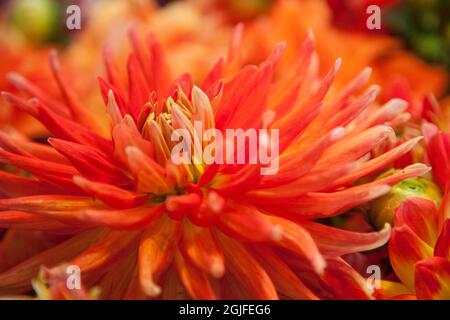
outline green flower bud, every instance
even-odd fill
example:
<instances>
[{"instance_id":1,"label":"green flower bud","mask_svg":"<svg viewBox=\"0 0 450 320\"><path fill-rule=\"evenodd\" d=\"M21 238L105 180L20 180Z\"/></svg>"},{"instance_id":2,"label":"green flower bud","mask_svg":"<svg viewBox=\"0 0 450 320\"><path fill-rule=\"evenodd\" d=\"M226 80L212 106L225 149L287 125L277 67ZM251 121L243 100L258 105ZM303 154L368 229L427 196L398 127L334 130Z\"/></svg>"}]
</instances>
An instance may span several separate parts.
<instances>
[{"instance_id":1,"label":"green flower bud","mask_svg":"<svg viewBox=\"0 0 450 320\"><path fill-rule=\"evenodd\" d=\"M382 229L385 223L387 222L393 225L394 215L395 209L404 201L409 198L416 197L427 199L433 201L438 208L442 197L439 187L432 181L426 178L420 177L416 178L406 179L393 186L389 193L371 202L369 210L367 212L367 218L370 224L377 229Z\"/></svg>"},{"instance_id":2,"label":"green flower bud","mask_svg":"<svg viewBox=\"0 0 450 320\"><path fill-rule=\"evenodd\" d=\"M59 8L57 2L50 0L18 0L14 2L11 14L11 23L16 28L28 39L33 42L38 43L46 42L48 40L52 37L58 27L59 19Z\"/></svg>"}]
</instances>

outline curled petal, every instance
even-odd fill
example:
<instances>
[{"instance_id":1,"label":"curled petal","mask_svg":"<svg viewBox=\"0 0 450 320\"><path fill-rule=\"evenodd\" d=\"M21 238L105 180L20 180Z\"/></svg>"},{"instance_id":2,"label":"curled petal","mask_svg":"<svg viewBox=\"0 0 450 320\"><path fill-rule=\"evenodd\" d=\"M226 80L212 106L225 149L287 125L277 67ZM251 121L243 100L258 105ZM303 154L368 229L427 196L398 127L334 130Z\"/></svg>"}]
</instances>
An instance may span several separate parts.
<instances>
[{"instance_id":1,"label":"curled petal","mask_svg":"<svg viewBox=\"0 0 450 320\"><path fill-rule=\"evenodd\" d=\"M383 184L375 184L371 185L362 185L331 193L314 192L308 193L291 202L287 205L279 200L282 200L282 195L273 195L273 200L271 204L264 204L263 208L271 212L280 213L287 216L292 215L304 219L323 218L333 216L386 194L390 191L390 186Z\"/></svg>"},{"instance_id":2,"label":"curled petal","mask_svg":"<svg viewBox=\"0 0 450 320\"><path fill-rule=\"evenodd\" d=\"M355 161L359 159L379 145L386 139L395 137L395 131L390 127L382 125L380 126L376 126L362 132L362 133L355 135L348 135L326 150L324 155L321 160L319 165L324 166L340 163L346 163L350 161Z\"/></svg>"},{"instance_id":3,"label":"curled petal","mask_svg":"<svg viewBox=\"0 0 450 320\"><path fill-rule=\"evenodd\" d=\"M322 253L327 256L340 256L342 255L375 249L384 245L389 239L391 231L390 225L386 224L384 228L378 232L362 233L339 229L314 222L304 221L301 224L311 235Z\"/></svg>"},{"instance_id":4,"label":"curled petal","mask_svg":"<svg viewBox=\"0 0 450 320\"><path fill-rule=\"evenodd\" d=\"M406 154L420 141L421 137L417 137L419 138L412 139L389 151L374 159L368 161L364 163L357 168L349 174L345 175L331 183L330 188L339 186L344 185L355 182L356 180L373 173L391 163L395 160L401 157Z\"/></svg>"}]
</instances>

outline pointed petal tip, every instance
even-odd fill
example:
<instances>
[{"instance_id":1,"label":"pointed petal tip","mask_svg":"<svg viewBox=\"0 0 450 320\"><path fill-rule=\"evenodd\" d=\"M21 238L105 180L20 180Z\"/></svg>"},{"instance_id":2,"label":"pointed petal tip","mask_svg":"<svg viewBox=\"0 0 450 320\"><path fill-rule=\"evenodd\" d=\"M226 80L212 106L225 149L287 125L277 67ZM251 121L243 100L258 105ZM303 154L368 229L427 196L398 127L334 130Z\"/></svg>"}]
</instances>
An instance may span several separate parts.
<instances>
[{"instance_id":1,"label":"pointed petal tip","mask_svg":"<svg viewBox=\"0 0 450 320\"><path fill-rule=\"evenodd\" d=\"M386 184L382 185L377 186L371 190L370 189L369 194L370 198L376 198L386 194L390 192L391 188L391 186Z\"/></svg>"},{"instance_id":2,"label":"pointed petal tip","mask_svg":"<svg viewBox=\"0 0 450 320\"><path fill-rule=\"evenodd\" d=\"M345 135L346 131L347 130L343 127L337 127L331 131L331 138L333 141L339 139Z\"/></svg>"},{"instance_id":3,"label":"pointed petal tip","mask_svg":"<svg viewBox=\"0 0 450 320\"><path fill-rule=\"evenodd\" d=\"M76 175L75 174L72 178L73 183L76 185L81 187L83 184L84 186L87 181L87 180L81 176Z\"/></svg>"},{"instance_id":4,"label":"pointed petal tip","mask_svg":"<svg viewBox=\"0 0 450 320\"><path fill-rule=\"evenodd\" d=\"M405 168L406 170L415 171L417 175L417 176L421 176L427 173L432 170L432 168L424 164L420 163L415 163Z\"/></svg>"},{"instance_id":5,"label":"pointed petal tip","mask_svg":"<svg viewBox=\"0 0 450 320\"><path fill-rule=\"evenodd\" d=\"M386 243L387 241L390 237L392 228L390 224L387 222L386 222L381 230L378 231L378 233L386 236Z\"/></svg>"},{"instance_id":6,"label":"pointed petal tip","mask_svg":"<svg viewBox=\"0 0 450 320\"><path fill-rule=\"evenodd\" d=\"M223 276L225 272L225 267L223 261L216 260L212 263L211 267L211 271L210 272L212 276L218 279L223 277Z\"/></svg>"},{"instance_id":7,"label":"pointed petal tip","mask_svg":"<svg viewBox=\"0 0 450 320\"><path fill-rule=\"evenodd\" d=\"M386 112L390 115L394 115L403 111L406 110L407 106L408 106L408 102L402 99L396 98L389 100Z\"/></svg>"},{"instance_id":8,"label":"pointed petal tip","mask_svg":"<svg viewBox=\"0 0 450 320\"><path fill-rule=\"evenodd\" d=\"M1 93L0 93L2 97L6 102L10 104L14 104L14 98L13 94L10 93L6 91L1 91Z\"/></svg>"},{"instance_id":9,"label":"pointed petal tip","mask_svg":"<svg viewBox=\"0 0 450 320\"><path fill-rule=\"evenodd\" d=\"M371 85L369 89L371 97L374 99L378 96L381 91L381 86L377 85Z\"/></svg>"},{"instance_id":10,"label":"pointed petal tip","mask_svg":"<svg viewBox=\"0 0 450 320\"><path fill-rule=\"evenodd\" d=\"M244 23L242 22L240 22L236 24L235 29L236 33L238 30L238 32L242 32L244 28Z\"/></svg>"},{"instance_id":11,"label":"pointed petal tip","mask_svg":"<svg viewBox=\"0 0 450 320\"><path fill-rule=\"evenodd\" d=\"M51 49L48 55L48 57L50 65L53 70L58 70L60 67L59 61L59 57L57 52L55 49Z\"/></svg>"},{"instance_id":12,"label":"pointed petal tip","mask_svg":"<svg viewBox=\"0 0 450 320\"><path fill-rule=\"evenodd\" d=\"M334 68L336 73L338 71L339 71L342 65L342 58L338 58L335 62Z\"/></svg>"},{"instance_id":13,"label":"pointed petal tip","mask_svg":"<svg viewBox=\"0 0 450 320\"><path fill-rule=\"evenodd\" d=\"M6 74L6 78L10 81L15 82L17 81L18 82L22 80L24 78L18 73L14 72L10 72Z\"/></svg>"},{"instance_id":14,"label":"pointed petal tip","mask_svg":"<svg viewBox=\"0 0 450 320\"><path fill-rule=\"evenodd\" d=\"M149 283L144 286L143 290L147 296L148 295L150 297L155 297L159 296L162 292L162 288L157 285L153 283Z\"/></svg>"},{"instance_id":15,"label":"pointed petal tip","mask_svg":"<svg viewBox=\"0 0 450 320\"><path fill-rule=\"evenodd\" d=\"M130 114L126 113L128 114L125 114L123 118L125 122L129 126L135 127L135 123L133 118Z\"/></svg>"},{"instance_id":16,"label":"pointed petal tip","mask_svg":"<svg viewBox=\"0 0 450 320\"><path fill-rule=\"evenodd\" d=\"M8 74L7 72L6 78L8 81L18 89L21 90L25 85L26 80L23 76L18 73L14 72L9 72Z\"/></svg>"},{"instance_id":17,"label":"pointed petal tip","mask_svg":"<svg viewBox=\"0 0 450 320\"><path fill-rule=\"evenodd\" d=\"M438 132L439 130L437 126L431 123L427 122L426 122L422 124L421 132L422 131L426 143L429 143L433 136L435 136Z\"/></svg>"},{"instance_id":18,"label":"pointed petal tip","mask_svg":"<svg viewBox=\"0 0 450 320\"><path fill-rule=\"evenodd\" d=\"M141 153L139 149L140 148L138 148L134 146L127 146L125 149L125 153L128 155L126 156L133 157Z\"/></svg>"},{"instance_id":19,"label":"pointed petal tip","mask_svg":"<svg viewBox=\"0 0 450 320\"><path fill-rule=\"evenodd\" d=\"M287 46L287 42L285 41L280 41L277 45L277 47L284 50Z\"/></svg>"},{"instance_id":20,"label":"pointed petal tip","mask_svg":"<svg viewBox=\"0 0 450 320\"><path fill-rule=\"evenodd\" d=\"M315 41L315 36L314 32L310 26L307 31L307 38L308 38L313 41Z\"/></svg>"},{"instance_id":21,"label":"pointed petal tip","mask_svg":"<svg viewBox=\"0 0 450 320\"><path fill-rule=\"evenodd\" d=\"M362 72L363 75L368 78L370 77L373 71L374 70L370 67L365 67Z\"/></svg>"},{"instance_id":22,"label":"pointed petal tip","mask_svg":"<svg viewBox=\"0 0 450 320\"><path fill-rule=\"evenodd\" d=\"M412 149L417 143L424 139L424 136L420 136L413 138L405 142L405 144L406 144L408 148Z\"/></svg>"},{"instance_id":23,"label":"pointed petal tip","mask_svg":"<svg viewBox=\"0 0 450 320\"><path fill-rule=\"evenodd\" d=\"M280 241L282 239L283 235L283 231L282 226L278 225L275 225L272 230L272 237L273 241Z\"/></svg>"},{"instance_id":24,"label":"pointed petal tip","mask_svg":"<svg viewBox=\"0 0 450 320\"><path fill-rule=\"evenodd\" d=\"M325 273L327 267L327 263L325 259L322 255L318 255L313 263L313 265L315 269L315 271L318 275L323 276Z\"/></svg>"},{"instance_id":25,"label":"pointed petal tip","mask_svg":"<svg viewBox=\"0 0 450 320\"><path fill-rule=\"evenodd\" d=\"M113 99L115 102L115 98L114 93L112 89L109 89L108 92L108 99L112 101Z\"/></svg>"}]
</instances>

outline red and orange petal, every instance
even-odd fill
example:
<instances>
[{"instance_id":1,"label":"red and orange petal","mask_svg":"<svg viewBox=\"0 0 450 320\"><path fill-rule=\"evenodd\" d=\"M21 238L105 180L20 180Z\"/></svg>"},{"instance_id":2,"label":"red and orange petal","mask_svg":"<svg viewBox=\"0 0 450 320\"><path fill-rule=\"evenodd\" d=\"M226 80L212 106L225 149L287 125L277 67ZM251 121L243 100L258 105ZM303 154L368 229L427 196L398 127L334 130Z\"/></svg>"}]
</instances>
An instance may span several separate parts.
<instances>
[{"instance_id":1,"label":"red and orange petal","mask_svg":"<svg viewBox=\"0 0 450 320\"><path fill-rule=\"evenodd\" d=\"M426 144L427 156L428 160L433 168L433 176L435 180L440 186L445 191L448 187L450 179L450 133L441 131L439 131L437 127L431 124L424 124L423 129Z\"/></svg>"},{"instance_id":2,"label":"red and orange petal","mask_svg":"<svg viewBox=\"0 0 450 320\"><path fill-rule=\"evenodd\" d=\"M403 283L386 280L380 280L380 287L375 289L374 295L376 299L383 300L394 300L398 299L399 300L410 299L410 295L414 297L411 299L415 299L415 297L412 290L408 289Z\"/></svg>"},{"instance_id":3,"label":"red and orange petal","mask_svg":"<svg viewBox=\"0 0 450 320\"><path fill-rule=\"evenodd\" d=\"M440 216L434 202L432 201L421 198L408 198L406 201L402 202L400 206L396 209L394 219L394 226L399 227L406 225L410 228L412 232L431 247L434 247L439 235L440 221Z\"/></svg>"},{"instance_id":4,"label":"red and orange petal","mask_svg":"<svg viewBox=\"0 0 450 320\"><path fill-rule=\"evenodd\" d=\"M414 281L415 277L414 275L416 263L433 255L433 248L431 247L418 237L408 225L403 225L393 229L391 238L389 242L389 255L392 266L397 276L410 290L414 290Z\"/></svg>"},{"instance_id":5,"label":"red and orange petal","mask_svg":"<svg viewBox=\"0 0 450 320\"><path fill-rule=\"evenodd\" d=\"M450 260L450 219L448 218L447 218L444 223L434 249L434 255L440 257Z\"/></svg>"},{"instance_id":6,"label":"red and orange petal","mask_svg":"<svg viewBox=\"0 0 450 320\"><path fill-rule=\"evenodd\" d=\"M450 261L447 259L439 257L433 257L419 262L415 268L415 285L418 299L431 300L450 300Z\"/></svg>"}]
</instances>

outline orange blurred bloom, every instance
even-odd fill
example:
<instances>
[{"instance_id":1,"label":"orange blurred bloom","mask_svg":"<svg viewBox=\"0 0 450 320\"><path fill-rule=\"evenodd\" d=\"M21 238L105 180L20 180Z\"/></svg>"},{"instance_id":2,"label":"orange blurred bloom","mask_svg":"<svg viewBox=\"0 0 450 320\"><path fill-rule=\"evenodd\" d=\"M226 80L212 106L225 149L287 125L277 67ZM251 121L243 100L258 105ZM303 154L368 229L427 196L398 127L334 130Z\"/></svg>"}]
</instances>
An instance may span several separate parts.
<instances>
[{"instance_id":1,"label":"orange blurred bloom","mask_svg":"<svg viewBox=\"0 0 450 320\"><path fill-rule=\"evenodd\" d=\"M261 15L246 23L246 28L250 31L246 33L244 60L252 62L260 60L278 41L287 41L290 45L286 51L287 58L282 70L290 70L301 45L301 41L308 33L310 29L315 33L317 45L317 52L319 56L321 74L325 73L333 65L335 57L341 57L344 62L341 73L336 80L338 85L344 85L360 70L368 66L373 69L372 83L380 84L383 89L387 88L400 76L406 80L416 94L421 95L432 93L439 97L445 92L448 79L444 70L427 64L403 49L400 41L390 36L376 33L361 33L339 30L333 22L331 10L326 0L276 0L267 15ZM380 98L385 98L384 90Z\"/></svg>"},{"instance_id":2,"label":"orange blurred bloom","mask_svg":"<svg viewBox=\"0 0 450 320\"><path fill-rule=\"evenodd\" d=\"M391 238L389 242L389 257L394 270L401 283L384 281L383 286L379 293L381 298L400 298L406 295L411 298L426 299L450 299L450 193L450 134L439 131L437 127L428 123L423 127L428 161L432 165L434 179L445 193L444 198L438 210L433 201L420 198L410 198L403 202L395 212L393 229Z\"/></svg>"},{"instance_id":3,"label":"orange blurred bloom","mask_svg":"<svg viewBox=\"0 0 450 320\"><path fill-rule=\"evenodd\" d=\"M382 288L379 292L381 298L388 299L399 299L406 295L411 298L424 299L433 299L446 300L450 299L450 237L449 200L448 192L441 209L437 210L434 203L429 200L418 198L410 198L400 205L395 214L395 224L389 244L389 257L394 270L401 283L386 281L382 281Z\"/></svg>"},{"instance_id":4,"label":"orange blurred bloom","mask_svg":"<svg viewBox=\"0 0 450 320\"><path fill-rule=\"evenodd\" d=\"M0 65L0 91L10 91L15 89L9 82L7 76L10 72L17 71L24 75L32 82L42 87L48 92L55 91L50 71L46 70L41 67L41 62L46 59L49 51L43 48L38 48L20 41L11 41L11 37L0 36L0 46L2 49L2 59ZM42 130L42 127L28 115L16 109L10 107L3 102L0 102L0 127L10 126L18 130L27 135L32 135Z\"/></svg>"}]
</instances>

